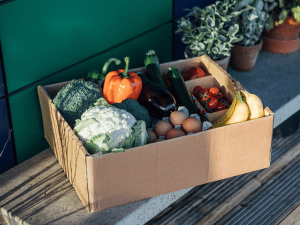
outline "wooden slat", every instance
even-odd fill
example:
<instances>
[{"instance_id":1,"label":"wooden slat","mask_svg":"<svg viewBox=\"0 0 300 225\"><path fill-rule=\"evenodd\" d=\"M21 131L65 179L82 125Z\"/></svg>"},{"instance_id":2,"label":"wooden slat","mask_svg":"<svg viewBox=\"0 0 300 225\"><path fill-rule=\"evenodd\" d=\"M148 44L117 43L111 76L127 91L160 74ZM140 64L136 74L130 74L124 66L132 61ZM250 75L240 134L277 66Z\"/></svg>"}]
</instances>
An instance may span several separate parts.
<instances>
[{"instance_id":1,"label":"wooden slat","mask_svg":"<svg viewBox=\"0 0 300 225\"><path fill-rule=\"evenodd\" d=\"M220 205L211 213L196 223L200 225L209 224L214 224L228 213L245 199L252 193L260 187L264 183L285 167L288 164L292 161L297 157L300 156L300 142L290 150L284 155L280 158L267 169L263 170L257 177L253 179L242 189L237 192L227 201Z\"/></svg>"}]
</instances>

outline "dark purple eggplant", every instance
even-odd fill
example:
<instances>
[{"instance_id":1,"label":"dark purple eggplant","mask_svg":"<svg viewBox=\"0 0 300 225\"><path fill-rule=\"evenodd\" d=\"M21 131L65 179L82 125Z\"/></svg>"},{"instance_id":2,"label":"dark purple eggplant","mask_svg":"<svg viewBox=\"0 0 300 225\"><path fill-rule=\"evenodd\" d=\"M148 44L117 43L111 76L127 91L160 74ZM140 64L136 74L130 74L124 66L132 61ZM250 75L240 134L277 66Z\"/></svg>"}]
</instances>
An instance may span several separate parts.
<instances>
[{"instance_id":1,"label":"dark purple eggplant","mask_svg":"<svg viewBox=\"0 0 300 225\"><path fill-rule=\"evenodd\" d=\"M158 119L162 119L164 117L169 117L172 112L177 110L177 106L176 101L172 94L160 85L150 80L142 73L139 72L137 73L142 80L143 87L138 99L138 101L140 104L148 109L150 116Z\"/></svg>"}]
</instances>

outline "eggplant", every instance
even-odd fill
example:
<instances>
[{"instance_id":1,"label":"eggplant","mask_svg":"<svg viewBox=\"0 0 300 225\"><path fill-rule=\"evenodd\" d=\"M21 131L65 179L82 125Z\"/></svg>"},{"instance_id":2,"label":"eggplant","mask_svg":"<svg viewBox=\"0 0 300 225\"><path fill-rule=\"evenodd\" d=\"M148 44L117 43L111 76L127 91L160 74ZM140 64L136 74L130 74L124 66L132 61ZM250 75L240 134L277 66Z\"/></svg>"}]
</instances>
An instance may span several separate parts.
<instances>
[{"instance_id":1,"label":"eggplant","mask_svg":"<svg viewBox=\"0 0 300 225\"><path fill-rule=\"evenodd\" d=\"M158 119L162 119L164 117L169 117L172 112L177 110L177 106L176 101L172 94L160 85L148 79L143 73L139 72L138 71L138 75L142 80L142 90L139 96L137 101L143 106L147 108L150 116Z\"/></svg>"}]
</instances>

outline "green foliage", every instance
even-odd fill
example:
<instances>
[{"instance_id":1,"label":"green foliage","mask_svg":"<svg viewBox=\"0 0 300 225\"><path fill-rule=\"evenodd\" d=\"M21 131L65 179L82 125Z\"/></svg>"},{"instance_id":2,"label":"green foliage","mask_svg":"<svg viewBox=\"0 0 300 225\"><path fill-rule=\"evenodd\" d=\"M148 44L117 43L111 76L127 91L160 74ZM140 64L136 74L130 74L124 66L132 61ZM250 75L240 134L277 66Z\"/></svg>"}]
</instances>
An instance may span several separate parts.
<instances>
[{"instance_id":1,"label":"green foliage","mask_svg":"<svg viewBox=\"0 0 300 225\"><path fill-rule=\"evenodd\" d=\"M85 145L86 150L91 154L95 154L96 153L101 152L104 154L108 153L111 151L111 147L109 146L109 142L111 139L109 135L110 134L97 134L99 135L94 135Z\"/></svg>"},{"instance_id":2,"label":"green foliage","mask_svg":"<svg viewBox=\"0 0 300 225\"><path fill-rule=\"evenodd\" d=\"M271 5L270 1L271 2L270 0L265 0L268 6L266 8L269 13L269 17L266 24L266 30L268 31L274 28L275 26L283 23L287 17L292 16L293 16L296 21L300 23L300 1L298 0L273 0Z\"/></svg>"},{"instance_id":3,"label":"green foliage","mask_svg":"<svg viewBox=\"0 0 300 225\"><path fill-rule=\"evenodd\" d=\"M86 81L78 80L73 79L71 82L59 91L53 100L53 104L55 105L62 115L68 124L73 128L76 120L80 118L83 113L84 112L91 107L93 107L96 101L103 96L102 91L98 88L96 84L90 81Z\"/></svg>"},{"instance_id":4,"label":"green foliage","mask_svg":"<svg viewBox=\"0 0 300 225\"><path fill-rule=\"evenodd\" d=\"M233 18L250 9L251 8L246 6L240 10L234 10L234 7L237 1L233 0L225 0L223 1L218 1L214 4L209 5L202 9L197 6L186 10L190 11L186 16L181 18L178 21L178 30L174 33L182 34L181 41L187 45L186 51L189 56L200 56L205 54L216 60L222 59L230 55L232 44L240 41L244 38L238 34L239 29L239 25L233 22Z\"/></svg>"},{"instance_id":5,"label":"green foliage","mask_svg":"<svg viewBox=\"0 0 300 225\"><path fill-rule=\"evenodd\" d=\"M146 122L146 127L149 128L151 127L151 121L148 109L140 105L136 100L129 98L124 100L120 103L116 103L112 105L118 108L125 110L134 116L136 120L142 120Z\"/></svg>"},{"instance_id":6,"label":"green foliage","mask_svg":"<svg viewBox=\"0 0 300 225\"><path fill-rule=\"evenodd\" d=\"M149 136L146 129L146 125L145 121L141 120L138 120L134 126L133 126L135 138L134 145L134 147L142 146L146 144L147 144L148 140L149 140Z\"/></svg>"},{"instance_id":7,"label":"green foliage","mask_svg":"<svg viewBox=\"0 0 300 225\"><path fill-rule=\"evenodd\" d=\"M239 24L240 28L238 34L243 36L243 40L237 43L237 45L248 46L253 46L259 42L262 33L268 19L268 12L266 9L270 10L276 6L276 4L273 4L275 0L269 0L266 2L262 0L240 0L235 6L235 10L239 10L243 9L248 6L252 6L252 9L245 11L239 16L235 18L235 22Z\"/></svg>"}]
</instances>

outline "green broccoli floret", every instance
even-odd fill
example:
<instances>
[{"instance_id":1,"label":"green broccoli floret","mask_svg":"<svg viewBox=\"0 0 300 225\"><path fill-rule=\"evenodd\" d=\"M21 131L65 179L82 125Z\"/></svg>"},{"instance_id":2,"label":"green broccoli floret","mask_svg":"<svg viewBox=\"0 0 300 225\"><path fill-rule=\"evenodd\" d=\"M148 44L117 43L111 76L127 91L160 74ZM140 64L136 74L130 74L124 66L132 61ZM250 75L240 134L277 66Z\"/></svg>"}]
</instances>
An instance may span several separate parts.
<instances>
[{"instance_id":1,"label":"green broccoli floret","mask_svg":"<svg viewBox=\"0 0 300 225\"><path fill-rule=\"evenodd\" d=\"M118 108L121 109L125 110L134 116L136 120L142 120L146 122L146 127L149 128L151 127L151 121L150 117L149 112L145 107L140 105L136 100L129 98L128 98L119 103L114 103L113 105Z\"/></svg>"},{"instance_id":2,"label":"green broccoli floret","mask_svg":"<svg viewBox=\"0 0 300 225\"><path fill-rule=\"evenodd\" d=\"M53 104L58 108L62 115L69 125L73 128L75 123L75 119L80 119L81 115L88 109L94 106L94 104L99 98L103 97L102 91L98 87L96 84L91 81L87 81L77 80L73 79L71 82L59 91L53 100Z\"/></svg>"}]
</instances>

